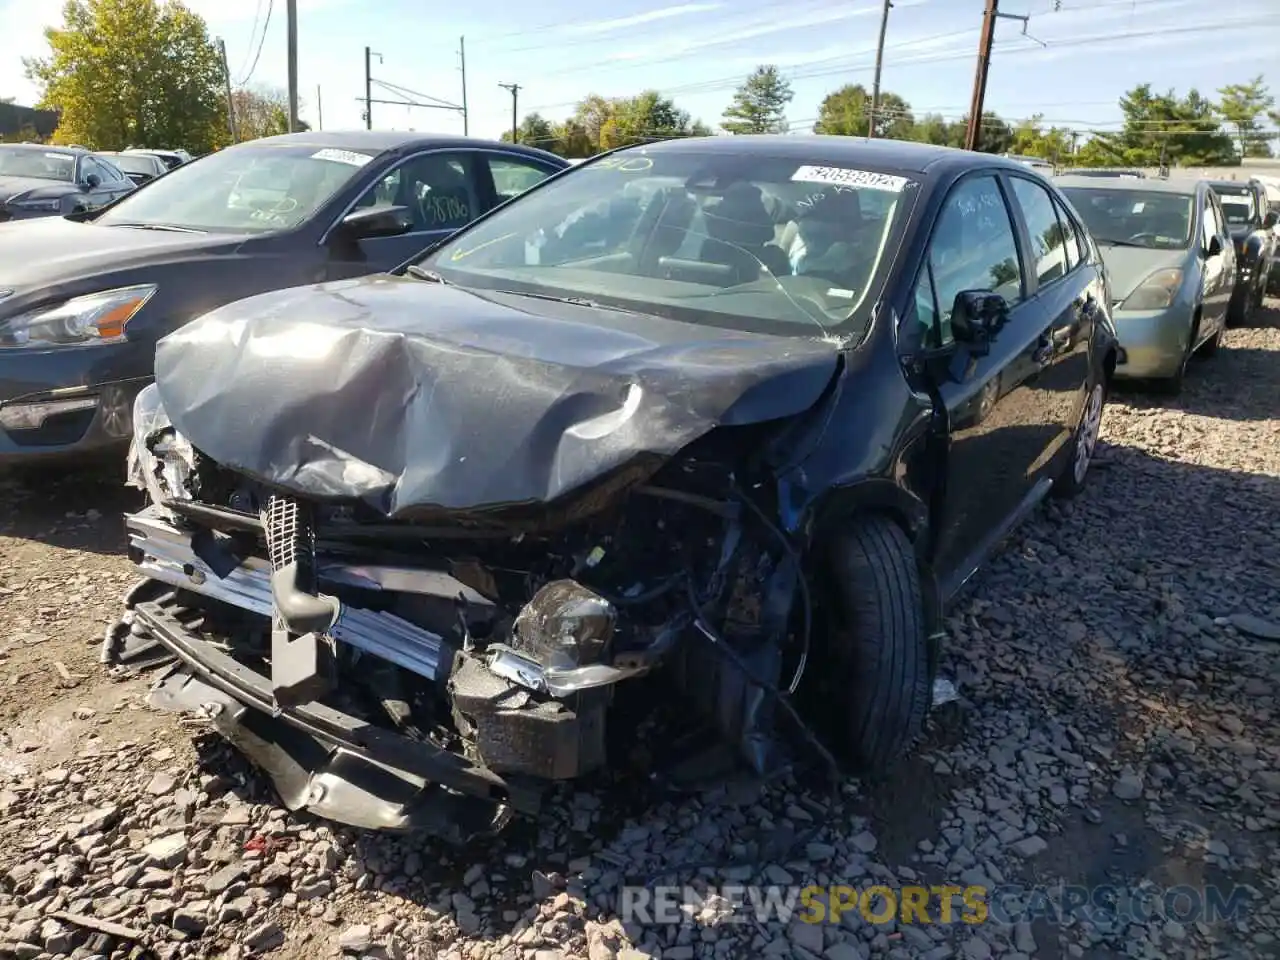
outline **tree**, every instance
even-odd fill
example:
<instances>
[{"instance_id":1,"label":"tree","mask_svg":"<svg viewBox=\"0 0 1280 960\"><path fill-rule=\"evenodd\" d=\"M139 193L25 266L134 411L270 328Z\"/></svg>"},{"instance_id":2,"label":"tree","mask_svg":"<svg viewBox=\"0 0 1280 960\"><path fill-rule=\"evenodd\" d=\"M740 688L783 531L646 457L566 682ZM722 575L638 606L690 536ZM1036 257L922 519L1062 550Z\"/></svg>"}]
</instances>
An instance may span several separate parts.
<instances>
[{"instance_id":1,"label":"tree","mask_svg":"<svg viewBox=\"0 0 1280 960\"><path fill-rule=\"evenodd\" d=\"M911 139L919 142L943 146L952 144L952 126L940 114L927 114L914 124L912 131Z\"/></svg>"},{"instance_id":2,"label":"tree","mask_svg":"<svg viewBox=\"0 0 1280 960\"><path fill-rule=\"evenodd\" d=\"M1219 100L1216 110L1225 122L1235 128L1241 156L1257 155L1260 129L1259 118L1275 105L1275 99L1271 94L1261 74L1246 83L1228 85L1219 89ZM1269 155L1269 147L1263 140L1260 144L1268 149L1262 155Z\"/></svg>"},{"instance_id":3,"label":"tree","mask_svg":"<svg viewBox=\"0 0 1280 960\"><path fill-rule=\"evenodd\" d=\"M232 103L238 142L288 133L288 96L286 91L271 87L260 86L252 89L242 88L235 90L232 95ZM300 129L307 130L310 126L299 120Z\"/></svg>"},{"instance_id":4,"label":"tree","mask_svg":"<svg viewBox=\"0 0 1280 960\"><path fill-rule=\"evenodd\" d=\"M1172 90L1162 94L1154 93L1150 84L1142 84L1127 92L1119 102L1124 118L1124 129L1117 133L1099 133L1089 142L1097 144L1088 150L1087 157L1111 156L1106 165L1155 166L1162 164L1192 166L1218 166L1238 163L1239 159L1230 137L1223 132L1213 104L1193 89L1180 99Z\"/></svg>"},{"instance_id":5,"label":"tree","mask_svg":"<svg viewBox=\"0 0 1280 960\"><path fill-rule=\"evenodd\" d=\"M557 152L558 140L551 123L538 113L534 112L526 115L517 128L518 139L520 143L532 146L553 152ZM513 137L510 130L503 132L501 139L505 142L510 142Z\"/></svg>"},{"instance_id":6,"label":"tree","mask_svg":"<svg viewBox=\"0 0 1280 960\"><path fill-rule=\"evenodd\" d=\"M1037 114L1012 127L1012 139L1009 152L1021 155L1037 157L1059 163L1071 155L1071 132L1054 126L1045 131L1042 125L1043 114Z\"/></svg>"},{"instance_id":7,"label":"tree","mask_svg":"<svg viewBox=\"0 0 1280 960\"><path fill-rule=\"evenodd\" d=\"M814 132L820 134L856 136L867 136L871 96L861 84L844 86L826 96L819 107L819 118L814 127ZM882 91L875 119L875 137L892 139L911 139L915 123L909 104L899 95Z\"/></svg>"},{"instance_id":8,"label":"tree","mask_svg":"<svg viewBox=\"0 0 1280 960\"><path fill-rule=\"evenodd\" d=\"M790 84L773 65L761 65L753 72L736 91L731 103L724 112L721 126L728 132L734 134L754 134L786 132L785 109L794 96Z\"/></svg>"},{"instance_id":9,"label":"tree","mask_svg":"<svg viewBox=\"0 0 1280 960\"><path fill-rule=\"evenodd\" d=\"M650 90L630 98L623 98L612 101L609 115L600 128L599 146L602 151L626 145L689 136L693 131L693 125L689 114L675 106L671 99L660 96L656 91Z\"/></svg>"},{"instance_id":10,"label":"tree","mask_svg":"<svg viewBox=\"0 0 1280 960\"><path fill-rule=\"evenodd\" d=\"M181 147L200 154L228 142L221 58L209 37L205 21L177 0L66 0L62 25L44 30L50 54L43 58L23 58L27 76L41 87L41 106L62 111L56 139L61 142L79 142L105 151L135 145Z\"/></svg>"},{"instance_id":11,"label":"tree","mask_svg":"<svg viewBox=\"0 0 1280 960\"><path fill-rule=\"evenodd\" d=\"M981 117L977 149L981 152L997 154L1010 152L1014 138L1013 128L995 112L985 111ZM947 126L948 145L959 148L965 147L969 119L966 113L959 122Z\"/></svg>"}]
</instances>

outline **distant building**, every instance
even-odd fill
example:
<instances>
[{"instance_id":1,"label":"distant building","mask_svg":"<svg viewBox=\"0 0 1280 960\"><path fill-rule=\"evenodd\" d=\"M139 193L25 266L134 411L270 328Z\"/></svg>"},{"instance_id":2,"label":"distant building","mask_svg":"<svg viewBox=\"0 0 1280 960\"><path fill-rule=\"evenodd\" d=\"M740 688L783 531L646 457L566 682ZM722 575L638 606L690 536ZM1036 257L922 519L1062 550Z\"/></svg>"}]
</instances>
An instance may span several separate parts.
<instances>
[{"instance_id":1,"label":"distant building","mask_svg":"<svg viewBox=\"0 0 1280 960\"><path fill-rule=\"evenodd\" d=\"M8 139L13 139L28 131L33 131L40 140L47 140L57 128L59 121L58 111L43 110L7 103L0 103L0 135Z\"/></svg>"}]
</instances>

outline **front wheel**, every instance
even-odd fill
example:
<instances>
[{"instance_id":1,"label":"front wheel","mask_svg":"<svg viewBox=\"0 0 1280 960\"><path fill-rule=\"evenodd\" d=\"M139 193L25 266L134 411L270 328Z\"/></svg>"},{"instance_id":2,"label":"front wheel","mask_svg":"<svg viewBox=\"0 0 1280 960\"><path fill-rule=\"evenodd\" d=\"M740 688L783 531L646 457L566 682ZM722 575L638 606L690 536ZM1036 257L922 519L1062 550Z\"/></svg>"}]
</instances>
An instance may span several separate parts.
<instances>
[{"instance_id":1,"label":"front wheel","mask_svg":"<svg viewBox=\"0 0 1280 960\"><path fill-rule=\"evenodd\" d=\"M1058 498L1067 499L1075 497L1082 491L1091 465L1099 438L1107 391L1104 379L1099 378L1090 385L1081 417L1074 434L1071 447L1071 455L1062 472L1051 488L1050 493Z\"/></svg>"},{"instance_id":2,"label":"front wheel","mask_svg":"<svg viewBox=\"0 0 1280 960\"><path fill-rule=\"evenodd\" d=\"M843 757L856 769L872 775L882 773L906 753L921 732L932 696L924 599L914 549L904 530L887 517L871 515L855 519L853 527L834 543L830 557L838 609L838 620L831 650L841 703L832 704L841 720L840 737Z\"/></svg>"}]
</instances>

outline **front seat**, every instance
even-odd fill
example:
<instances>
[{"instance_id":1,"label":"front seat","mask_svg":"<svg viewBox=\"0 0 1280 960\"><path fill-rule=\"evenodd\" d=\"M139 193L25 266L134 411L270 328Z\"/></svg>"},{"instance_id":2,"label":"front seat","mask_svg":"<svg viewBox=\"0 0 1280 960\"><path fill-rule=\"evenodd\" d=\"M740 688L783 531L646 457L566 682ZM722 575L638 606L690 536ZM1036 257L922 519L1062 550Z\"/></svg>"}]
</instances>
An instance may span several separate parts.
<instances>
[{"instance_id":1,"label":"front seat","mask_svg":"<svg viewBox=\"0 0 1280 960\"><path fill-rule=\"evenodd\" d=\"M427 156L417 168L410 189L414 192L410 202L406 204L413 213L420 229L429 230L456 229L465 225L477 215L478 211L471 211L471 198L466 177L447 159Z\"/></svg>"},{"instance_id":2,"label":"front seat","mask_svg":"<svg viewBox=\"0 0 1280 960\"><path fill-rule=\"evenodd\" d=\"M761 277L761 263L775 277L790 275L790 265L784 251L772 242L775 235L775 217L766 206L761 191L751 183L739 182L732 185L717 203L702 210L708 238L703 243L700 255L705 262L723 264L734 269L733 284L752 283Z\"/></svg>"}]
</instances>

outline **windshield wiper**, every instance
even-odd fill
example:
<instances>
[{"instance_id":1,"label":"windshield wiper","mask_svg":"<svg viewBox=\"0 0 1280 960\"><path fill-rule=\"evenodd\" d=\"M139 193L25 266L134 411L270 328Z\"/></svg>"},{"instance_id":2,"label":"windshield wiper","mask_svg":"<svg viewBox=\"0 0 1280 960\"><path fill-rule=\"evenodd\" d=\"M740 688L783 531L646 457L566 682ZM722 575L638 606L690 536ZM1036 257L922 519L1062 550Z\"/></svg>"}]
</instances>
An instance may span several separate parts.
<instances>
[{"instance_id":1,"label":"windshield wiper","mask_svg":"<svg viewBox=\"0 0 1280 960\"><path fill-rule=\"evenodd\" d=\"M641 312L626 308L602 303L588 298L571 296L559 296L547 294L505 290L492 291L505 295L530 298L596 309L633 314L637 314Z\"/></svg>"},{"instance_id":2,"label":"windshield wiper","mask_svg":"<svg viewBox=\"0 0 1280 960\"><path fill-rule=\"evenodd\" d=\"M1148 248L1149 245L1125 240L1095 237L1096 241L1101 244L1115 246L1142 248Z\"/></svg>"},{"instance_id":3,"label":"windshield wiper","mask_svg":"<svg viewBox=\"0 0 1280 960\"><path fill-rule=\"evenodd\" d=\"M103 225L108 226L113 226L170 232L193 233L198 234L207 232L202 230L174 225L166 224L157 224L134 222L114 222Z\"/></svg>"},{"instance_id":4,"label":"windshield wiper","mask_svg":"<svg viewBox=\"0 0 1280 960\"><path fill-rule=\"evenodd\" d=\"M437 273L422 267L416 264L411 264L406 269L406 273L414 277L424 281L448 285L447 281Z\"/></svg>"}]
</instances>

